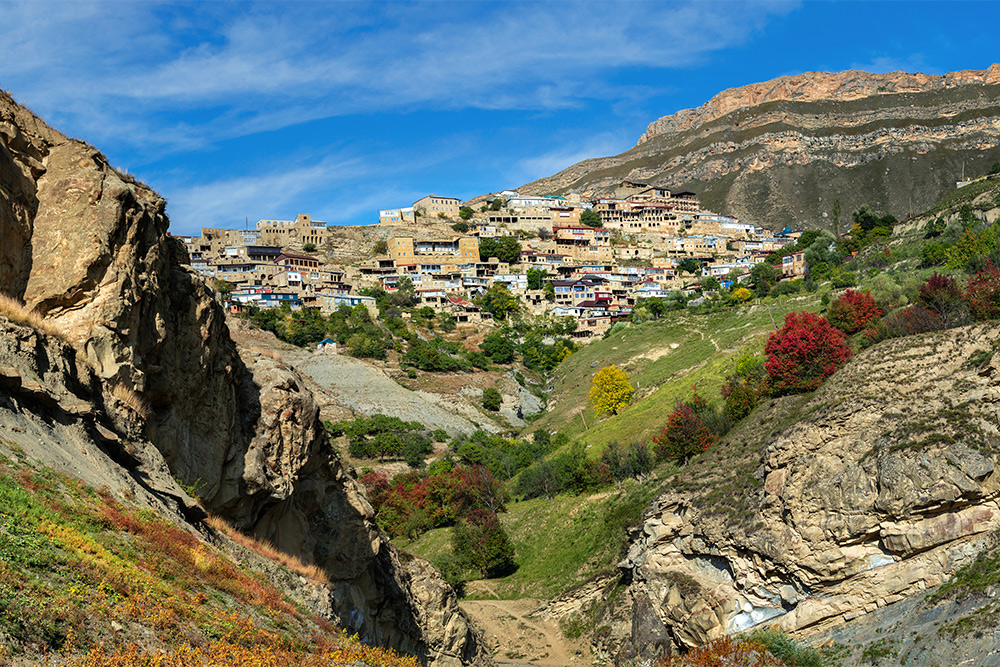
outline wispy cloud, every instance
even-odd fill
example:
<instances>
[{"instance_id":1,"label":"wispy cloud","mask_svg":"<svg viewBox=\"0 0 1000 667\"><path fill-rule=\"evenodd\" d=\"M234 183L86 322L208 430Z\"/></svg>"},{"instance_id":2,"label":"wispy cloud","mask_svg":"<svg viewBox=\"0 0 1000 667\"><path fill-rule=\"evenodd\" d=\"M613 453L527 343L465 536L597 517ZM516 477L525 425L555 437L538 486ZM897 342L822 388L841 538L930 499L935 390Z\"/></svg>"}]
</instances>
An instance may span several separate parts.
<instances>
[{"instance_id":1,"label":"wispy cloud","mask_svg":"<svg viewBox=\"0 0 1000 667\"><path fill-rule=\"evenodd\" d=\"M615 100L628 93L603 80L602 74L621 68L650 67L660 71L692 64L708 54L746 40L772 17L793 7L787 3L681 3L675 4L566 2L549 3L279 3L182 5L25 2L0 7L19 28L19 38L0 44L0 76L41 112L68 117L89 136L180 150L326 117L419 109L499 109L544 110L574 108L591 99ZM176 118L176 114L197 116L196 122ZM665 84L651 80L652 91Z\"/></svg>"}]
</instances>

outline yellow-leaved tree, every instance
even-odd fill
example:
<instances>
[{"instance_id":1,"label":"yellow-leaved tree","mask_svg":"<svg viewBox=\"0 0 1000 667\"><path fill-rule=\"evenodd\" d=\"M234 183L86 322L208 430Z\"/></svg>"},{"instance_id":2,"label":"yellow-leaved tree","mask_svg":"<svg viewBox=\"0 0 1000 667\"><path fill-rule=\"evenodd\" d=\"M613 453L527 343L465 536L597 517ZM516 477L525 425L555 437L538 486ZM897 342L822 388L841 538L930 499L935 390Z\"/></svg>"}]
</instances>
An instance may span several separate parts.
<instances>
[{"instance_id":1,"label":"yellow-leaved tree","mask_svg":"<svg viewBox=\"0 0 1000 667\"><path fill-rule=\"evenodd\" d=\"M593 402L596 414L616 414L629 403L634 392L626 372L614 364L603 368L595 374L590 392L590 397Z\"/></svg>"}]
</instances>

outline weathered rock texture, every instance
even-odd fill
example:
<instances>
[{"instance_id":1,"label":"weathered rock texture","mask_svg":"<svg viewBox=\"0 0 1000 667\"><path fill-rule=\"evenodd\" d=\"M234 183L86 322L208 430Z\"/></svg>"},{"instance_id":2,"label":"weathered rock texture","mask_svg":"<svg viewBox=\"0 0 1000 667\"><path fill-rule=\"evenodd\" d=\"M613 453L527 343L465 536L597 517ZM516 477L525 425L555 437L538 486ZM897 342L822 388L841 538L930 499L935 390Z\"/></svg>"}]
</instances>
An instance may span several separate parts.
<instances>
[{"instance_id":1,"label":"weathered rock texture","mask_svg":"<svg viewBox=\"0 0 1000 667\"><path fill-rule=\"evenodd\" d=\"M0 93L0 291L26 300L69 340L105 386L122 385L137 392L151 407L142 429L177 478L197 488L206 507L254 534L325 568L332 583L328 590L330 615L368 641L412 653L438 665L487 660L471 625L457 609L452 591L426 572L414 578L374 523L372 510L327 443L312 396L301 378L272 359L249 351L243 360L229 336L223 311L211 289L187 267L184 248L168 236L164 201L149 188L110 167L102 154L84 143L66 138Z\"/></svg>"},{"instance_id":2,"label":"weathered rock texture","mask_svg":"<svg viewBox=\"0 0 1000 667\"><path fill-rule=\"evenodd\" d=\"M640 652L667 634L673 647L689 647L766 621L808 636L911 596L942 582L976 555L989 534L1000 526L996 464L1000 449L997 415L1000 404L1000 357L985 362L1000 334L1000 326L993 323L883 342L858 356L811 397L792 397L769 403L677 476L672 491L657 500L633 538L626 558L619 565L627 591L610 604L599 603L608 590L592 591L597 625L606 627L595 639L598 649L611 656Z\"/></svg>"},{"instance_id":3,"label":"weathered rock texture","mask_svg":"<svg viewBox=\"0 0 1000 667\"><path fill-rule=\"evenodd\" d=\"M841 200L841 227L848 221L850 212L863 202L900 217L928 208L963 176L984 174L1000 155L1000 64L984 70L956 72L941 76L902 73L874 74L856 71L833 73L810 72L727 90L697 109L683 110L651 123L636 147L617 156L585 160L555 175L523 186L520 191L533 193L610 192L623 178L697 191L705 207L772 227L793 226L830 227L834 199Z\"/></svg>"}]
</instances>

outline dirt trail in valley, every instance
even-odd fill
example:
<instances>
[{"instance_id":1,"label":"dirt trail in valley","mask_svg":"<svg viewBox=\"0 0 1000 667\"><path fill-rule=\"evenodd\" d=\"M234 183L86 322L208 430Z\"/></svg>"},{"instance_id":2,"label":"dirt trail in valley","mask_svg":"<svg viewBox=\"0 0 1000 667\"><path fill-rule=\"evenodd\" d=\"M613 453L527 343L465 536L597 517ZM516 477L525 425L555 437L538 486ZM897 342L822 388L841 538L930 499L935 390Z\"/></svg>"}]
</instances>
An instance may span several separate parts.
<instances>
[{"instance_id":1,"label":"dirt trail in valley","mask_svg":"<svg viewBox=\"0 0 1000 667\"><path fill-rule=\"evenodd\" d=\"M586 640L566 638L556 621L531 617L530 612L538 606L539 600L527 599L515 600L467 600L460 602L460 606L479 628L483 630L485 641L499 663L510 665L539 665L547 667L581 666L593 664Z\"/></svg>"}]
</instances>

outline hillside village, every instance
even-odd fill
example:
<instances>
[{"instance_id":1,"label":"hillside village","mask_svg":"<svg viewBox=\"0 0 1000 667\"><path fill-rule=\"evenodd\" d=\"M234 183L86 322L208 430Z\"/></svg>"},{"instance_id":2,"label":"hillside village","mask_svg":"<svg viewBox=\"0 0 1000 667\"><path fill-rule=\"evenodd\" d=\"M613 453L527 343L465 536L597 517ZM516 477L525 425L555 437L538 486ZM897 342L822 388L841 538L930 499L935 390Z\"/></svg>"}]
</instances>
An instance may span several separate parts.
<instances>
[{"instance_id":1,"label":"hillside village","mask_svg":"<svg viewBox=\"0 0 1000 667\"><path fill-rule=\"evenodd\" d=\"M627 318L640 298L682 296L691 303L749 277L750 269L770 254L795 241L801 232L787 229L778 232L702 209L695 192L669 190L664 186L625 181L609 197L559 196L526 196L507 190L466 201L431 194L404 208L380 210L377 225L339 228L300 214L293 220L260 220L253 229L204 228L200 237L178 237L187 247L192 267L213 280L226 299L230 312L287 305L293 309L315 308L327 316L342 306L364 305L375 314L375 290L413 289L420 306L453 316L457 325L490 324L494 313L481 299L486 293L508 291L526 314L573 318L578 323L572 337L582 343L604 334L616 321ZM804 251L783 256L776 270L781 278L801 278L805 272Z\"/></svg>"}]
</instances>

